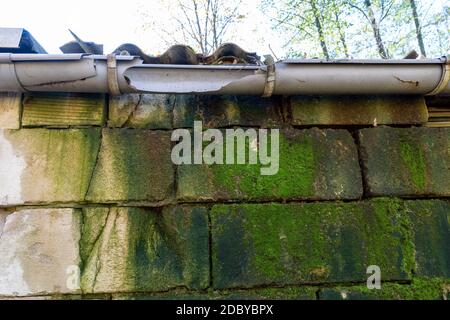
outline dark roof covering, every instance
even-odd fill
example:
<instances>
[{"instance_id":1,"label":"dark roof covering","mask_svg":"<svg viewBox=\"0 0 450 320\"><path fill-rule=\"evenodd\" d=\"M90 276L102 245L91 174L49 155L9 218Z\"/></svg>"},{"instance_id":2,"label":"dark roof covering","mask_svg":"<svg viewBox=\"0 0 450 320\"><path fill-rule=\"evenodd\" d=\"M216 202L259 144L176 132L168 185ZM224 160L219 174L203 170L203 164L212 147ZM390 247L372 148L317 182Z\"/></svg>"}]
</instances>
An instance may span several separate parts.
<instances>
[{"instance_id":1,"label":"dark roof covering","mask_svg":"<svg viewBox=\"0 0 450 320\"><path fill-rule=\"evenodd\" d=\"M203 64L261 64L260 58L255 52L248 52L244 50L237 45L232 43L226 43L221 45L215 52L210 55L204 55L196 52L190 47L186 45L176 45L172 46L159 56L151 56L144 53L136 44L126 43L115 49L112 53L119 55L129 55L141 57L146 64L186 64L190 65ZM103 46L92 42L83 41L79 37L69 30L76 39L64 45L60 48L63 53L76 53L99 54L103 54Z\"/></svg>"},{"instance_id":2,"label":"dark roof covering","mask_svg":"<svg viewBox=\"0 0 450 320\"><path fill-rule=\"evenodd\" d=\"M237 64L258 65L262 64L258 55L254 52L248 52L244 50L237 45L232 43L227 43L223 44L210 55L204 55L196 52L190 47L186 45L176 45L172 46L159 56L153 56L145 54L136 44L126 43L115 49L112 53L119 55L140 56L145 64L182 64L186 65L208 64ZM29 32L21 28L0 28L0 52L15 53L47 53L43 48L33 37ZM79 38L76 34L69 30L74 38L74 41L69 42L60 47L61 51L65 54L71 54L75 53L82 54L91 54L100 55L104 54L103 45L85 41Z\"/></svg>"},{"instance_id":3,"label":"dark roof covering","mask_svg":"<svg viewBox=\"0 0 450 320\"><path fill-rule=\"evenodd\" d=\"M22 28L0 28L0 52L17 53L36 53L45 54L47 53L44 49L34 38L28 31Z\"/></svg>"}]
</instances>

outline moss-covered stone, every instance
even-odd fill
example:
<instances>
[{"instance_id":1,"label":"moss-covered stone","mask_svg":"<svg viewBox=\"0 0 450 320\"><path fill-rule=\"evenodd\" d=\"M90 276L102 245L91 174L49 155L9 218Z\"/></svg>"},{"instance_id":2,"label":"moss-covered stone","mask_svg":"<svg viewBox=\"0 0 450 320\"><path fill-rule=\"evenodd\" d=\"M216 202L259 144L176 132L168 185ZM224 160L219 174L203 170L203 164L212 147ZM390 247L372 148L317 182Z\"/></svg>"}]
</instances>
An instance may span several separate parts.
<instances>
[{"instance_id":1,"label":"moss-covered stone","mask_svg":"<svg viewBox=\"0 0 450 320\"><path fill-rule=\"evenodd\" d=\"M341 96L337 97L323 96L318 97L302 96L295 96L291 98L292 122L295 125L369 125L392 124L419 124L428 122L428 116L427 107L423 97L407 96Z\"/></svg>"},{"instance_id":2,"label":"moss-covered stone","mask_svg":"<svg viewBox=\"0 0 450 320\"><path fill-rule=\"evenodd\" d=\"M78 126L102 126L106 116L105 114L106 106L105 96L101 94L61 93L35 93L25 95L23 102L22 126L50 126L55 127Z\"/></svg>"},{"instance_id":3,"label":"moss-covered stone","mask_svg":"<svg viewBox=\"0 0 450 320\"><path fill-rule=\"evenodd\" d=\"M113 300L208 300L212 299L211 295L207 293L195 291L191 291L180 289L175 289L177 290L172 290L168 292L154 293L125 293L113 294L112 297Z\"/></svg>"},{"instance_id":4,"label":"moss-covered stone","mask_svg":"<svg viewBox=\"0 0 450 320\"><path fill-rule=\"evenodd\" d=\"M108 127L115 127L144 128L147 129L168 129L172 128L173 107L175 100L175 96L163 94L124 94L126 95L115 96L111 96L109 102L109 114Z\"/></svg>"},{"instance_id":5,"label":"moss-covered stone","mask_svg":"<svg viewBox=\"0 0 450 320\"><path fill-rule=\"evenodd\" d=\"M178 165L177 196L179 200L192 201L231 200L249 199L255 200L298 199L358 199L362 194L362 184L356 147L350 134L344 130L320 130L315 128L306 130L280 130L279 169L275 175L261 175L260 169L266 166L256 164L228 164L200 165ZM247 143L246 147L247 153L250 147Z\"/></svg>"},{"instance_id":6,"label":"moss-covered stone","mask_svg":"<svg viewBox=\"0 0 450 320\"><path fill-rule=\"evenodd\" d=\"M148 294L117 294L113 295L113 299L122 300L275 300L279 299L288 300L316 300L316 293L318 289L313 287L287 287L285 288L265 288L241 290L226 290L216 291L210 290L206 292L190 291L177 289L162 293Z\"/></svg>"},{"instance_id":7,"label":"moss-covered stone","mask_svg":"<svg viewBox=\"0 0 450 320\"><path fill-rule=\"evenodd\" d=\"M22 100L22 93L6 92L0 92L0 129L19 129L20 127L21 108Z\"/></svg>"},{"instance_id":8,"label":"moss-covered stone","mask_svg":"<svg viewBox=\"0 0 450 320\"><path fill-rule=\"evenodd\" d=\"M83 202L95 164L100 142L100 129L24 129L20 130L7 130L0 132L0 182L0 206L10 206L16 204L66 202Z\"/></svg>"},{"instance_id":9,"label":"moss-covered stone","mask_svg":"<svg viewBox=\"0 0 450 320\"><path fill-rule=\"evenodd\" d=\"M161 212L151 209L129 208L114 208L102 209L88 208L83 211L84 221L81 243L81 256L83 261L82 282L83 292L88 293L115 292L140 292L163 291L182 286L191 289L202 289L207 287L209 283L209 262L208 221L206 209L181 207L167 208Z\"/></svg>"},{"instance_id":10,"label":"moss-covered stone","mask_svg":"<svg viewBox=\"0 0 450 320\"><path fill-rule=\"evenodd\" d=\"M240 300L280 300L278 299L287 300L315 300L316 296L317 288L311 287L293 287L279 288L273 287L275 288L265 288L245 290L233 290L215 291L215 298L223 299Z\"/></svg>"},{"instance_id":11,"label":"moss-covered stone","mask_svg":"<svg viewBox=\"0 0 450 320\"><path fill-rule=\"evenodd\" d=\"M279 127L283 122L283 115L281 109L281 100L278 98L264 98L252 96L207 96L181 95L176 97L176 101L174 109L174 128L186 128L193 127L194 121L202 121L205 128L220 128L234 126Z\"/></svg>"},{"instance_id":12,"label":"moss-covered stone","mask_svg":"<svg viewBox=\"0 0 450 320\"><path fill-rule=\"evenodd\" d=\"M412 236L409 226L408 216L402 208L401 202L392 200L379 200L370 202L350 203L265 204L214 205L211 212L212 230L213 284L215 288L245 287L274 284L325 283L355 281L366 281L367 277L366 271L368 266L377 265L381 268L383 280L409 280L414 264Z\"/></svg>"},{"instance_id":13,"label":"moss-covered stone","mask_svg":"<svg viewBox=\"0 0 450 320\"><path fill-rule=\"evenodd\" d=\"M367 190L370 195L419 196L450 196L450 128L426 128L422 127L408 128L377 127L379 128L363 129L359 131L359 138L361 142L361 153L365 168Z\"/></svg>"},{"instance_id":14,"label":"moss-covered stone","mask_svg":"<svg viewBox=\"0 0 450 320\"><path fill-rule=\"evenodd\" d=\"M442 300L446 298L445 288L446 284L446 281L438 278L430 279L417 278L415 277L410 284L388 283L381 283L381 289L368 289L367 286L360 285L349 287L338 287L321 289L319 292L319 299L324 300Z\"/></svg>"},{"instance_id":15,"label":"moss-covered stone","mask_svg":"<svg viewBox=\"0 0 450 320\"><path fill-rule=\"evenodd\" d=\"M157 201L165 199L170 196L173 190L174 178L174 170L170 156L171 150L170 133L162 131L154 131L137 129L133 130L121 129L103 129L101 148L96 167L86 199L89 201L102 203L109 202L134 201Z\"/></svg>"},{"instance_id":16,"label":"moss-covered stone","mask_svg":"<svg viewBox=\"0 0 450 320\"><path fill-rule=\"evenodd\" d=\"M450 205L449 201L431 200L426 201L407 201L406 205L410 218L414 235L416 268L415 272L418 276L433 277L443 277L450 280Z\"/></svg>"}]
</instances>

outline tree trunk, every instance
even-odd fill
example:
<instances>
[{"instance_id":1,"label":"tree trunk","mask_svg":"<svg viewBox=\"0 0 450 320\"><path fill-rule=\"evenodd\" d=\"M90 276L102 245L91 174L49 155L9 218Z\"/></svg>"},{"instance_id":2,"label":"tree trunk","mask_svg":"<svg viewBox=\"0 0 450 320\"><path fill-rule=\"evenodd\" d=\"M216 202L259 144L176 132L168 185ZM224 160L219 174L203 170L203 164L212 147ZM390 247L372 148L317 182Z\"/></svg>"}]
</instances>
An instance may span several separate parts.
<instances>
[{"instance_id":1,"label":"tree trunk","mask_svg":"<svg viewBox=\"0 0 450 320\"><path fill-rule=\"evenodd\" d=\"M341 17L342 10L336 2L336 0L332 0L331 10L333 11L335 22L334 20L337 29L342 47L346 58L349 58L349 52L345 36L345 31L342 25L341 21Z\"/></svg>"},{"instance_id":2,"label":"tree trunk","mask_svg":"<svg viewBox=\"0 0 450 320\"><path fill-rule=\"evenodd\" d=\"M343 30L341 25L339 16L337 12L335 12L336 25L337 27L340 38L340 39L344 52L346 58L349 58L349 53L348 48L346 43L345 34Z\"/></svg>"},{"instance_id":3,"label":"tree trunk","mask_svg":"<svg viewBox=\"0 0 450 320\"><path fill-rule=\"evenodd\" d=\"M426 53L422 34L417 8L415 0L409 0L415 25L416 31L416 35L420 49L421 54L426 57Z\"/></svg>"},{"instance_id":4,"label":"tree trunk","mask_svg":"<svg viewBox=\"0 0 450 320\"><path fill-rule=\"evenodd\" d=\"M365 0L364 3L366 7L369 19L371 24L378 49L379 54L382 59L388 59L389 55L385 47L381 37L379 26L372 8L372 5L371 0Z\"/></svg>"},{"instance_id":5,"label":"tree trunk","mask_svg":"<svg viewBox=\"0 0 450 320\"><path fill-rule=\"evenodd\" d=\"M319 12L316 5L316 0L310 0L310 4L314 15L315 23L319 37L320 44L325 58L330 59L327 46L325 40L323 29L320 19Z\"/></svg>"}]
</instances>

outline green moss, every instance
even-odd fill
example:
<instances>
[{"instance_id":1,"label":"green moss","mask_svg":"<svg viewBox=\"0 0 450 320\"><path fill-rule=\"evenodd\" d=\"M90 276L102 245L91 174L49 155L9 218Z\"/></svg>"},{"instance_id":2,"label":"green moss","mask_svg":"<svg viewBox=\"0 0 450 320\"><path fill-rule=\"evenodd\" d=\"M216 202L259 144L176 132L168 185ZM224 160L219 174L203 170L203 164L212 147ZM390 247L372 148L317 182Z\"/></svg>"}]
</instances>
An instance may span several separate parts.
<instances>
[{"instance_id":1,"label":"green moss","mask_svg":"<svg viewBox=\"0 0 450 320\"><path fill-rule=\"evenodd\" d=\"M84 220L80 245L80 252L83 262L82 285L84 292L140 292L163 291L176 287L186 287L190 289L205 289L209 283L209 263L208 220L205 208L199 208L169 207L160 212L155 209L133 208L113 208L84 208Z\"/></svg>"},{"instance_id":2,"label":"green moss","mask_svg":"<svg viewBox=\"0 0 450 320\"><path fill-rule=\"evenodd\" d=\"M242 285L275 283L279 284L363 281L367 279L366 271L368 266L377 265L381 268L383 279L396 280L409 280L414 264L414 249L410 230L409 221L399 200L377 200L368 202L354 203L262 204L218 205L213 207L212 214L214 249L219 253L214 254L215 277L219 287ZM229 255L236 257L230 261ZM239 278L233 277L238 272Z\"/></svg>"},{"instance_id":3,"label":"green moss","mask_svg":"<svg viewBox=\"0 0 450 320\"><path fill-rule=\"evenodd\" d=\"M141 294L137 293L131 294L115 294L112 299L131 300L187 300L214 300L218 299L223 300L273 300L277 299L290 300L312 300L316 299L316 294L317 288L311 287L286 287L284 288L272 288L250 289L220 290L221 291L209 290L205 292L191 291L183 289L177 289L162 293L147 294L149 293Z\"/></svg>"},{"instance_id":4,"label":"green moss","mask_svg":"<svg viewBox=\"0 0 450 320\"><path fill-rule=\"evenodd\" d=\"M388 244L391 250L398 250L398 266L403 273L405 277L409 277L415 269L415 265L414 254L415 254L414 241L411 222L403 201L391 198L380 198L370 201L373 205L375 216L379 223L385 227L381 230L373 230L376 234L372 241L376 242L375 248L382 248ZM381 266L380 261L383 261L386 256L386 252L374 250L370 252L370 260L372 264ZM384 273L387 271L382 269ZM394 242L392 240L394 236Z\"/></svg>"},{"instance_id":5,"label":"green moss","mask_svg":"<svg viewBox=\"0 0 450 320\"><path fill-rule=\"evenodd\" d=\"M259 164L245 164L219 165L211 166L213 179L213 185L218 185L220 190L232 196L248 195L251 198L263 197L274 198L287 198L294 195L310 196L314 194L314 183L316 172L314 150L312 140L306 137L298 141L290 141L282 134L280 134L279 165L279 171L274 175L261 175L260 170L262 166ZM247 143L246 147L247 151L249 147Z\"/></svg>"},{"instance_id":6,"label":"green moss","mask_svg":"<svg viewBox=\"0 0 450 320\"><path fill-rule=\"evenodd\" d=\"M422 190L425 188L426 178L426 167L425 160L423 152L420 147L417 143L401 141L399 145L401 157L410 174L410 177L415 186L418 190Z\"/></svg>"},{"instance_id":7,"label":"green moss","mask_svg":"<svg viewBox=\"0 0 450 320\"><path fill-rule=\"evenodd\" d=\"M100 129L96 128L84 129L43 129L37 128L9 131L5 131L5 136L23 156L28 165L22 174L22 197L25 202L74 202L83 201L87 190L94 166L100 140Z\"/></svg>"},{"instance_id":8,"label":"green moss","mask_svg":"<svg viewBox=\"0 0 450 320\"><path fill-rule=\"evenodd\" d=\"M196 201L203 200L223 200L246 199L252 200L307 199L358 199L362 193L362 185L356 150L351 134L344 130L320 130L316 128L305 130L281 130L279 138L279 154L278 171L272 175L262 175L261 169L270 167L274 170L275 165L249 164L248 157L249 142L247 137L246 148L246 164L225 164L202 165L178 165L177 195L180 200ZM271 144L267 148L271 153Z\"/></svg>"},{"instance_id":9,"label":"green moss","mask_svg":"<svg viewBox=\"0 0 450 320\"><path fill-rule=\"evenodd\" d=\"M190 288L197 289L205 288L209 283L208 239L206 210L201 208L187 208L177 207L167 209L161 214L129 210L129 257L128 262L129 278L134 280L134 287L139 290L143 290L185 285Z\"/></svg>"},{"instance_id":10,"label":"green moss","mask_svg":"<svg viewBox=\"0 0 450 320\"><path fill-rule=\"evenodd\" d=\"M156 201L166 199L173 190L174 169L170 157L171 147L170 136L168 132L139 129L132 130L118 129L103 129L103 139L95 173L92 179L91 187L87 196L87 200L94 202L129 201Z\"/></svg>"},{"instance_id":11,"label":"green moss","mask_svg":"<svg viewBox=\"0 0 450 320\"><path fill-rule=\"evenodd\" d=\"M380 299L385 300L442 300L445 294L445 287L448 281L438 278L427 279L415 277L410 284L388 283L381 283L381 289L368 289L367 286L363 285L348 287L338 287L327 289L323 289L320 295L321 299L338 299L361 300L376 300Z\"/></svg>"},{"instance_id":12,"label":"green moss","mask_svg":"<svg viewBox=\"0 0 450 320\"><path fill-rule=\"evenodd\" d=\"M86 263L93 253L94 247L97 243L107 222L108 214L110 209L106 207L99 207L95 208L83 208L81 211L82 218L81 219L81 225L80 252L81 264L80 268L82 273Z\"/></svg>"},{"instance_id":13,"label":"green moss","mask_svg":"<svg viewBox=\"0 0 450 320\"><path fill-rule=\"evenodd\" d=\"M428 115L426 106L423 97L387 96L349 96L329 97L325 96L319 97L295 96L291 98L291 103L293 119L293 124L310 125L373 125L375 121L379 124L404 124L423 123L427 121Z\"/></svg>"},{"instance_id":14,"label":"green moss","mask_svg":"<svg viewBox=\"0 0 450 320\"><path fill-rule=\"evenodd\" d=\"M289 300L315 300L317 288L311 287L286 287L284 288L267 288L244 290L228 290L217 292L217 294L211 296L211 298L228 299L234 299L232 300L241 299L267 299L274 300L278 299Z\"/></svg>"},{"instance_id":15,"label":"green moss","mask_svg":"<svg viewBox=\"0 0 450 320\"><path fill-rule=\"evenodd\" d=\"M300 214L295 207L276 204L269 205L244 205L242 209L246 212L245 227L254 251L253 262L255 269L269 279L282 279L286 277L302 278L310 276L314 278L320 278L328 275L330 267L322 258L327 250L327 242L320 222L317 218L320 212L316 212L316 216L306 213ZM308 229L309 236L304 235ZM323 208L326 213L328 208ZM308 273L303 274L304 270Z\"/></svg>"},{"instance_id":16,"label":"green moss","mask_svg":"<svg viewBox=\"0 0 450 320\"><path fill-rule=\"evenodd\" d=\"M434 277L450 277L450 252L449 248L450 240L450 224L448 220L450 216L450 202L439 200L415 200L405 202L410 218L414 235L415 253L416 266L415 274L419 276Z\"/></svg>"}]
</instances>

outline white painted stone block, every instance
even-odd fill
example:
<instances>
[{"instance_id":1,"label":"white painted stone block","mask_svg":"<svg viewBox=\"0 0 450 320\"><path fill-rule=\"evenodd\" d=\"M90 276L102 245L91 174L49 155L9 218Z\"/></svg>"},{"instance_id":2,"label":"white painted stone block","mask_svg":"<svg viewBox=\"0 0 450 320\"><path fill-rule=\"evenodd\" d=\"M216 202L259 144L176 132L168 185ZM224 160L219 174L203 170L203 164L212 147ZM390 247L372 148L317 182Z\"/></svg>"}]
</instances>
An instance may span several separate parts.
<instances>
[{"instance_id":1,"label":"white painted stone block","mask_svg":"<svg viewBox=\"0 0 450 320\"><path fill-rule=\"evenodd\" d=\"M80 293L76 271L79 270L80 260L79 249L81 212L75 209L25 209L8 214L4 211L0 212L0 296L22 296L76 293Z\"/></svg>"}]
</instances>

